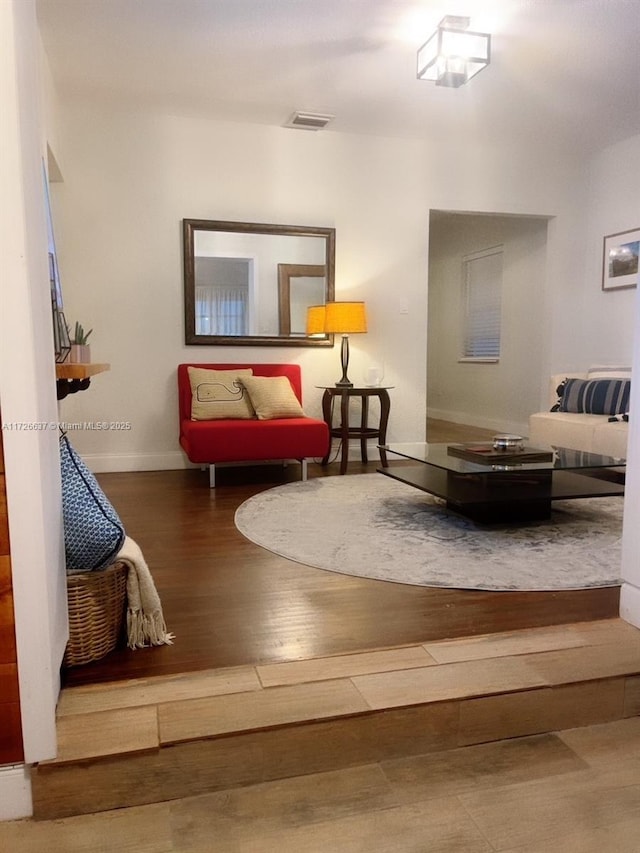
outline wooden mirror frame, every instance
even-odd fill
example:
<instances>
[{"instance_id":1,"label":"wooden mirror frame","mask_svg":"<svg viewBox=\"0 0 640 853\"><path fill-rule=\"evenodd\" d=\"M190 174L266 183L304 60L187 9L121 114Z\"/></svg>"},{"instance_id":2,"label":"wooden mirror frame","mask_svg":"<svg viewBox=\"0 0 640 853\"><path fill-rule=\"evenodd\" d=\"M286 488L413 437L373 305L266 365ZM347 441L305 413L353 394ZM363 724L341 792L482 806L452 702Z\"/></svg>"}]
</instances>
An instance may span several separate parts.
<instances>
[{"instance_id":1,"label":"wooden mirror frame","mask_svg":"<svg viewBox=\"0 0 640 853\"><path fill-rule=\"evenodd\" d=\"M184 302L185 345L280 346L333 347L333 335L328 334L323 337L306 337L281 333L277 335L196 335L195 298L195 231L236 232L250 234L323 238L325 242L325 260L326 276L325 301L333 301L335 292L335 228L267 224L212 220L183 219ZM273 284L274 298L279 300L280 329L283 329L283 286L275 275Z\"/></svg>"},{"instance_id":2,"label":"wooden mirror frame","mask_svg":"<svg viewBox=\"0 0 640 853\"><path fill-rule=\"evenodd\" d=\"M278 294L279 316L279 329L281 335L291 336L291 289L292 279L301 277L306 278L325 278L325 269L323 265L296 264L278 264ZM319 304L315 300L313 304ZM294 333L298 338L299 334Z\"/></svg>"}]
</instances>

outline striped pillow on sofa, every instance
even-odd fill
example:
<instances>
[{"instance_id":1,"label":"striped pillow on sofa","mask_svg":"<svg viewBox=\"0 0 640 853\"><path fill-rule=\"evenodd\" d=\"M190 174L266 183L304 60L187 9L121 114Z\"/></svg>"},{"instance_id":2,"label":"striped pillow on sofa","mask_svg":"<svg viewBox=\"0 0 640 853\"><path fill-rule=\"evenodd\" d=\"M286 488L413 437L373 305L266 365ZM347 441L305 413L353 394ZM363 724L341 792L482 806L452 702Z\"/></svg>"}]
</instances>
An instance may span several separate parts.
<instances>
[{"instance_id":1,"label":"striped pillow on sofa","mask_svg":"<svg viewBox=\"0 0 640 853\"><path fill-rule=\"evenodd\" d=\"M558 390L562 391L557 411L566 412L607 415L614 415L629 412L630 379L591 379L585 380L572 378L568 378Z\"/></svg>"}]
</instances>

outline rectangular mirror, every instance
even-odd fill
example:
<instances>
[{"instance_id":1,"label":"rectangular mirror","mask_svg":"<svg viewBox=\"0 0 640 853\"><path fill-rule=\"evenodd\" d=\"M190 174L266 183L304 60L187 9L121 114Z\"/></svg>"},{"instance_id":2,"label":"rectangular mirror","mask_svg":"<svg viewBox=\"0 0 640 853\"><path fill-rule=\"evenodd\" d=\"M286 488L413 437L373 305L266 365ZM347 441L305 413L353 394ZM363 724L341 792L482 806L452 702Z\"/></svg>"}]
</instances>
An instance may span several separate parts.
<instances>
[{"instance_id":1,"label":"rectangular mirror","mask_svg":"<svg viewBox=\"0 0 640 853\"><path fill-rule=\"evenodd\" d=\"M333 346L333 335L307 338L305 328L307 306L334 300L335 229L208 220L184 219L183 224L185 330L185 343L189 345L244 345Z\"/></svg>"}]
</instances>

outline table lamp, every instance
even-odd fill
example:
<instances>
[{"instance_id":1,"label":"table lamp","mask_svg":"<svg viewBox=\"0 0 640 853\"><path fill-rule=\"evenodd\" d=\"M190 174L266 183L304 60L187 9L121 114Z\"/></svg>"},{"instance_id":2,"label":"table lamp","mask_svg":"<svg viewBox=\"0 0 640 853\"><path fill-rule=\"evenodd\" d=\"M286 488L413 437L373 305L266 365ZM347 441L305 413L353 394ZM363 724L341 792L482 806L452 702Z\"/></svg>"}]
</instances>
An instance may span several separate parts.
<instances>
[{"instance_id":1,"label":"table lamp","mask_svg":"<svg viewBox=\"0 0 640 853\"><path fill-rule=\"evenodd\" d=\"M334 384L338 387L353 387L353 383L348 378L347 373L349 358L349 334L365 333L367 329L365 302L329 302L324 306L313 306L308 310L307 323L307 334L323 332L327 334L342 334L341 356L342 376L340 380ZM324 317L319 309L324 308Z\"/></svg>"}]
</instances>

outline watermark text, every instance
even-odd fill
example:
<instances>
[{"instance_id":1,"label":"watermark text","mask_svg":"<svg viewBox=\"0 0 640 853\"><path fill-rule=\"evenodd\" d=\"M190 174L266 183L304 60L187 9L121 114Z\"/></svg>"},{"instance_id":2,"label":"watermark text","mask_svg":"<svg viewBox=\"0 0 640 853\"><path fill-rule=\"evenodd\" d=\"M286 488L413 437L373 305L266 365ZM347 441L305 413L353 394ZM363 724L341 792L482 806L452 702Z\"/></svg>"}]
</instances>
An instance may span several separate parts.
<instances>
[{"instance_id":1,"label":"watermark text","mask_svg":"<svg viewBox=\"0 0 640 853\"><path fill-rule=\"evenodd\" d=\"M128 421L93 421L85 422L29 421L11 421L2 423L2 430L6 431L25 432L55 430L60 429L64 431L92 430L101 431L127 431L132 429L132 424Z\"/></svg>"}]
</instances>

